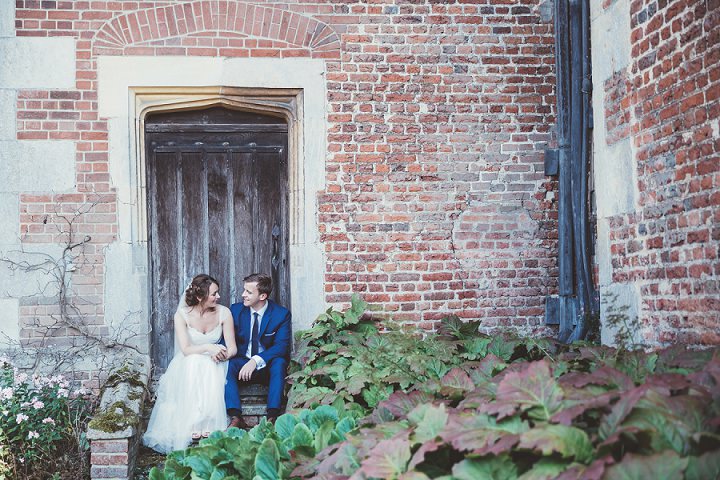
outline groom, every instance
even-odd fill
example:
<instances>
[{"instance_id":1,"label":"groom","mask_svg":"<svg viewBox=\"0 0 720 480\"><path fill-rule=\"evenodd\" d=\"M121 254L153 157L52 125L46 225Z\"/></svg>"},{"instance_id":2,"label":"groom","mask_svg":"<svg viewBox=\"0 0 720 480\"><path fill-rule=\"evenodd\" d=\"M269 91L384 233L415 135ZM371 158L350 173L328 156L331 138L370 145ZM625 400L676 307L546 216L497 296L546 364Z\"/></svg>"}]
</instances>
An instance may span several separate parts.
<instances>
[{"instance_id":1,"label":"groom","mask_svg":"<svg viewBox=\"0 0 720 480\"><path fill-rule=\"evenodd\" d=\"M291 334L291 314L287 309L268 299L272 289L272 279L269 275L255 273L244 278L244 290L242 296L242 303L233 304L230 309L233 316L238 353L229 362L225 390L225 399L227 412L231 419L228 427L248 428L242 417L239 390L240 384L261 383L270 385L267 400L267 417L269 421L274 421L280 413L281 404L290 350Z\"/></svg>"}]
</instances>

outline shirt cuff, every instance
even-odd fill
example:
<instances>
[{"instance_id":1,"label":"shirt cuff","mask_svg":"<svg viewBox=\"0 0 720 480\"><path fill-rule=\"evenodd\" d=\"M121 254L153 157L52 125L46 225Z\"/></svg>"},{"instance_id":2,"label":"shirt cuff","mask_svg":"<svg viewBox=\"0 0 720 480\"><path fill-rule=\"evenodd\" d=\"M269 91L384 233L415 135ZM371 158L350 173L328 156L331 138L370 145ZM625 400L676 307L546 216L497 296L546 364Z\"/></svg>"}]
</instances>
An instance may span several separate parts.
<instances>
[{"instance_id":1,"label":"shirt cuff","mask_svg":"<svg viewBox=\"0 0 720 480\"><path fill-rule=\"evenodd\" d=\"M253 360L255 360L256 364L256 370L260 370L266 366L266 364L264 360L258 355L256 355L250 358Z\"/></svg>"}]
</instances>

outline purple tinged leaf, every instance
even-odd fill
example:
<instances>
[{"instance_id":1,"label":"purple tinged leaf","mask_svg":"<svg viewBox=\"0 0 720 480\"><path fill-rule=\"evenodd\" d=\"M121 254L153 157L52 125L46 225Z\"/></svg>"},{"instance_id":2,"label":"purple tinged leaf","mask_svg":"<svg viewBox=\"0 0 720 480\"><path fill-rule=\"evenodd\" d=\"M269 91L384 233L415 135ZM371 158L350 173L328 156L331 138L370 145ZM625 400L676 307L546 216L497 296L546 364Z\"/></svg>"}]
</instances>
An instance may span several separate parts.
<instances>
[{"instance_id":1,"label":"purple tinged leaf","mask_svg":"<svg viewBox=\"0 0 720 480\"><path fill-rule=\"evenodd\" d=\"M517 443L517 434L527 431L529 427L527 423L516 417L503 422L498 422L492 417L482 414L475 414L471 415L451 415L445 430L441 433L441 438L452 445L458 451L472 451L476 452L485 450L492 453L503 451ZM495 449L493 447L501 441L504 442Z\"/></svg>"},{"instance_id":2,"label":"purple tinged leaf","mask_svg":"<svg viewBox=\"0 0 720 480\"><path fill-rule=\"evenodd\" d=\"M485 382L507 367L506 363L495 355L490 353L479 362L478 366L470 371L470 375L475 384L477 385Z\"/></svg>"},{"instance_id":3,"label":"purple tinged leaf","mask_svg":"<svg viewBox=\"0 0 720 480\"><path fill-rule=\"evenodd\" d=\"M577 401L572 401L573 405L563 409L556 413L551 418L551 422L570 426L575 418L585 413L586 411L602 407L607 407L609 408L612 401L619 396L619 392L608 392L608 393L590 398Z\"/></svg>"},{"instance_id":4,"label":"purple tinged leaf","mask_svg":"<svg viewBox=\"0 0 720 480\"><path fill-rule=\"evenodd\" d=\"M609 455L594 461L588 466L574 464L573 466L558 476L556 480L602 480L607 465L614 464L613 456Z\"/></svg>"},{"instance_id":5,"label":"purple tinged leaf","mask_svg":"<svg viewBox=\"0 0 720 480\"><path fill-rule=\"evenodd\" d=\"M411 470L415 469L415 467L423 462L426 454L438 450L442 444L435 440L430 440L430 441L423 443L417 451L413 455L410 461L408 469Z\"/></svg>"},{"instance_id":6,"label":"purple tinged leaf","mask_svg":"<svg viewBox=\"0 0 720 480\"><path fill-rule=\"evenodd\" d=\"M499 383L495 402L481 407L482 412L498 415L498 419L511 415L517 409L528 411L528 415L532 418L540 420L547 420L562 407L563 392L552 375L549 365L545 359L527 364L522 371L508 373Z\"/></svg>"},{"instance_id":7,"label":"purple tinged leaf","mask_svg":"<svg viewBox=\"0 0 720 480\"><path fill-rule=\"evenodd\" d=\"M510 453L520 439L520 435L512 434L506 434L501 437L494 443L486 445L486 446L472 451L472 454L478 456L483 456L491 454L496 456L505 452Z\"/></svg>"},{"instance_id":8,"label":"purple tinged leaf","mask_svg":"<svg viewBox=\"0 0 720 480\"><path fill-rule=\"evenodd\" d=\"M461 398L465 392L469 392L475 389L475 386L469 375L461 369L456 367L446 374L440 381L441 385L440 394L453 398Z\"/></svg>"},{"instance_id":9,"label":"purple tinged leaf","mask_svg":"<svg viewBox=\"0 0 720 480\"><path fill-rule=\"evenodd\" d=\"M647 377L644 384L650 386L655 390L668 395L674 390L682 390L688 388L690 384L690 382L686 376L676 373L665 373L649 376Z\"/></svg>"},{"instance_id":10,"label":"purple tinged leaf","mask_svg":"<svg viewBox=\"0 0 720 480\"><path fill-rule=\"evenodd\" d=\"M367 458L363 460L359 471L369 477L384 478L394 478L407 471L407 466L411 457L410 446L410 442L405 438L395 438L381 441L371 450Z\"/></svg>"},{"instance_id":11,"label":"purple tinged leaf","mask_svg":"<svg viewBox=\"0 0 720 480\"><path fill-rule=\"evenodd\" d=\"M621 397L613 407L610 413L603 418L600 424L598 432L600 439L606 440L617 431L620 425L630 413L637 403L645 394L647 390L647 386L642 385L631 390Z\"/></svg>"},{"instance_id":12,"label":"purple tinged leaf","mask_svg":"<svg viewBox=\"0 0 720 480\"><path fill-rule=\"evenodd\" d=\"M603 366L590 373L578 372L573 372L563 375L558 381L563 385L568 384L574 387L581 388L591 384L605 386L615 386L622 391L634 388L634 382L625 374L609 366Z\"/></svg>"},{"instance_id":13,"label":"purple tinged leaf","mask_svg":"<svg viewBox=\"0 0 720 480\"><path fill-rule=\"evenodd\" d=\"M432 396L424 392L418 391L407 393L400 391L396 391L387 399L381 402L378 406L378 408L385 408L389 411L396 417L403 417L419 404L427 403L433 400Z\"/></svg>"}]
</instances>

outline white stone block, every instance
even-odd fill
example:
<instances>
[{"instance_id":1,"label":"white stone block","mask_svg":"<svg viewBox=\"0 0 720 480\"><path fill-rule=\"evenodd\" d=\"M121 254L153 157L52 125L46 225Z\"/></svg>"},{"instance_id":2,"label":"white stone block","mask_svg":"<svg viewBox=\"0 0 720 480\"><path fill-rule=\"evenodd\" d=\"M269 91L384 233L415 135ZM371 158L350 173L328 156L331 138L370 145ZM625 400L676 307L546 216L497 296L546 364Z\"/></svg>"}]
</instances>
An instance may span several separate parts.
<instances>
[{"instance_id":1,"label":"white stone block","mask_svg":"<svg viewBox=\"0 0 720 480\"><path fill-rule=\"evenodd\" d=\"M615 336L619 329L624 327L629 334L628 343L642 344L642 329L632 327L637 324L639 313L639 287L635 284L614 284L600 287L601 343L605 345L616 346Z\"/></svg>"},{"instance_id":2,"label":"white stone block","mask_svg":"<svg viewBox=\"0 0 720 480\"><path fill-rule=\"evenodd\" d=\"M0 1L0 37L14 37L15 33L15 2L11 0Z\"/></svg>"},{"instance_id":3,"label":"white stone block","mask_svg":"<svg viewBox=\"0 0 720 480\"><path fill-rule=\"evenodd\" d=\"M18 194L0 193L0 246L5 245L10 245L19 244L19 201Z\"/></svg>"},{"instance_id":4,"label":"white stone block","mask_svg":"<svg viewBox=\"0 0 720 480\"><path fill-rule=\"evenodd\" d=\"M18 341L20 332L19 323L19 300L10 298L8 299L0 299L0 333L0 346L9 344L9 343Z\"/></svg>"},{"instance_id":5,"label":"white stone block","mask_svg":"<svg viewBox=\"0 0 720 480\"><path fill-rule=\"evenodd\" d=\"M610 146L599 145L595 152L594 164L595 176L597 212L599 217L606 217L635 211L637 194L637 175L630 137L626 138Z\"/></svg>"},{"instance_id":6,"label":"white stone block","mask_svg":"<svg viewBox=\"0 0 720 480\"><path fill-rule=\"evenodd\" d=\"M60 89L74 88L76 79L75 46L75 39L66 37L37 38L23 37L0 38L0 86L7 88L20 88L24 89L39 88L51 88Z\"/></svg>"},{"instance_id":7,"label":"white stone block","mask_svg":"<svg viewBox=\"0 0 720 480\"><path fill-rule=\"evenodd\" d=\"M16 140L16 92L13 90L0 89L0 141L5 140Z\"/></svg>"},{"instance_id":8,"label":"white stone block","mask_svg":"<svg viewBox=\"0 0 720 480\"><path fill-rule=\"evenodd\" d=\"M74 188L76 179L75 174L75 146L73 141L0 141L0 192L30 192L34 191L59 192L70 190Z\"/></svg>"},{"instance_id":9,"label":"white stone block","mask_svg":"<svg viewBox=\"0 0 720 480\"><path fill-rule=\"evenodd\" d=\"M108 247L105 253L105 314L106 322L122 339L142 335L146 336L149 330L149 313L144 310L144 294L147 283L147 275L136 271L133 260L134 254L134 247L128 243L114 243Z\"/></svg>"},{"instance_id":10,"label":"white stone block","mask_svg":"<svg viewBox=\"0 0 720 480\"><path fill-rule=\"evenodd\" d=\"M602 87L604 81L617 71L626 69L630 65L631 51L630 5L628 0L617 0L604 11L597 0L593 2L591 26L592 62L593 79L597 89Z\"/></svg>"}]
</instances>

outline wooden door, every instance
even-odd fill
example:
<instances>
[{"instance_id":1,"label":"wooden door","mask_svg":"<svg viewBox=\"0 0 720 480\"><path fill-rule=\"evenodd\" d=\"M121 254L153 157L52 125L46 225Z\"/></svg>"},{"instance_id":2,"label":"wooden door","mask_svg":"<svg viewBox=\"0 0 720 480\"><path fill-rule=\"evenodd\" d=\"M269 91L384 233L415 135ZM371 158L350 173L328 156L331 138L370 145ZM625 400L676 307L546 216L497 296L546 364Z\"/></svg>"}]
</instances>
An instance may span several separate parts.
<instances>
[{"instance_id":1,"label":"wooden door","mask_svg":"<svg viewBox=\"0 0 720 480\"><path fill-rule=\"evenodd\" d=\"M208 273L220 282L221 304L228 305L241 300L243 277L254 272L271 273L275 287L271 299L283 305L290 305L288 265L288 204L287 127L282 119L215 107L205 110L156 115L148 119L145 130L147 158L148 225L150 248L152 319L152 354L154 365L163 371L174 353L173 318L180 296L193 276L199 273Z\"/></svg>"}]
</instances>

